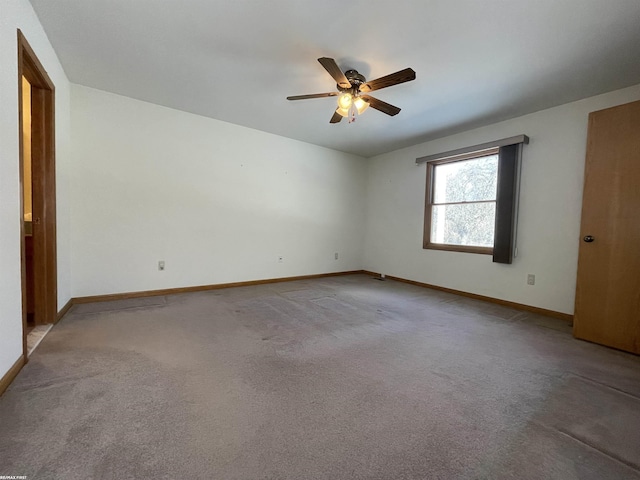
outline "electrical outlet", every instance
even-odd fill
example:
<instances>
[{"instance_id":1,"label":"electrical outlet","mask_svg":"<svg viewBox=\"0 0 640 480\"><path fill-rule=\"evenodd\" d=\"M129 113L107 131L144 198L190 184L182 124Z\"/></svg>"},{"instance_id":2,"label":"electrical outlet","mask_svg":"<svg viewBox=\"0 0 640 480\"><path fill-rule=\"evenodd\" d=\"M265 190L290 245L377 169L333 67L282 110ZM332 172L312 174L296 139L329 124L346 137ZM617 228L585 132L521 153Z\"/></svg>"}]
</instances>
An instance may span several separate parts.
<instances>
[{"instance_id":1,"label":"electrical outlet","mask_svg":"<svg viewBox=\"0 0 640 480\"><path fill-rule=\"evenodd\" d=\"M335 260L338 260L339 256L339 254L337 251L335 254Z\"/></svg>"},{"instance_id":2,"label":"electrical outlet","mask_svg":"<svg viewBox=\"0 0 640 480\"><path fill-rule=\"evenodd\" d=\"M165 261L158 261L158 269L159 271L163 271L165 268Z\"/></svg>"},{"instance_id":3,"label":"electrical outlet","mask_svg":"<svg viewBox=\"0 0 640 480\"><path fill-rule=\"evenodd\" d=\"M535 285L535 275L533 274L528 274L527 277L527 284L530 285Z\"/></svg>"},{"instance_id":4,"label":"electrical outlet","mask_svg":"<svg viewBox=\"0 0 640 480\"><path fill-rule=\"evenodd\" d=\"M278 256L278 263L283 263L283 256Z\"/></svg>"}]
</instances>

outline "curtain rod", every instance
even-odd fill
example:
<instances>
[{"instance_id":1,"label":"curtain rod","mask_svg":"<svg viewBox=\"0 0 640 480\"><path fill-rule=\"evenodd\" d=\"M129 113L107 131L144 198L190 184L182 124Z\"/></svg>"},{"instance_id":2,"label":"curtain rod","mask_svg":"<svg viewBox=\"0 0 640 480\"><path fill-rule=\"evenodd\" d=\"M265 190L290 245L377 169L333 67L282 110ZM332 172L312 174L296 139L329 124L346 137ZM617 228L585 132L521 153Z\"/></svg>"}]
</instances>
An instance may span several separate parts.
<instances>
[{"instance_id":1,"label":"curtain rod","mask_svg":"<svg viewBox=\"0 0 640 480\"><path fill-rule=\"evenodd\" d=\"M436 154L420 157L415 160L417 165L427 162L463 154L487 149L495 147L500 147L517 144L529 144L529 137L525 135L520 135L472 146L444 152Z\"/></svg>"}]
</instances>

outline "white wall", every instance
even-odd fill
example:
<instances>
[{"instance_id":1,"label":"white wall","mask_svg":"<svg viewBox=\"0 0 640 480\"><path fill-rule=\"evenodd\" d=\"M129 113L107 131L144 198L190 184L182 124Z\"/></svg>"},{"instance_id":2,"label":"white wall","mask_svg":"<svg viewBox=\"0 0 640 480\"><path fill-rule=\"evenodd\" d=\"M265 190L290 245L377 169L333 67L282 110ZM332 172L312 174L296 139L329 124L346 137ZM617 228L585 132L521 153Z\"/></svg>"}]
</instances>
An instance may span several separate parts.
<instances>
[{"instance_id":1,"label":"white wall","mask_svg":"<svg viewBox=\"0 0 640 480\"><path fill-rule=\"evenodd\" d=\"M20 256L20 224L21 220L19 174L17 46L17 29L20 28L46 70L56 87L56 146L58 277L58 303L60 309L70 298L69 244L70 228L67 188L67 175L69 163L70 116L69 107L70 84L28 0L3 0L0 4L0 106L0 211L0 376L4 375L22 354L22 318Z\"/></svg>"},{"instance_id":2,"label":"white wall","mask_svg":"<svg viewBox=\"0 0 640 480\"><path fill-rule=\"evenodd\" d=\"M367 270L566 313L573 313L575 291L579 234L588 116L589 112L640 99L639 85L492 125L370 158L367 194L367 212L364 266ZM508 137L520 134L529 135L532 142L524 147L518 231L518 256L511 265L493 264L491 256L422 249L426 172L426 165L415 166L415 158ZM526 280L528 272L536 275L536 286L527 286Z\"/></svg>"},{"instance_id":3,"label":"white wall","mask_svg":"<svg viewBox=\"0 0 640 480\"><path fill-rule=\"evenodd\" d=\"M84 87L72 85L73 164L72 175L72 296L81 296L211 284L352 270L362 268L361 248L363 241L366 179L366 159L290 139ZM158 272L157 261L166 261L166 271ZM276 260L279 255L285 256L282 264Z\"/></svg>"}]
</instances>

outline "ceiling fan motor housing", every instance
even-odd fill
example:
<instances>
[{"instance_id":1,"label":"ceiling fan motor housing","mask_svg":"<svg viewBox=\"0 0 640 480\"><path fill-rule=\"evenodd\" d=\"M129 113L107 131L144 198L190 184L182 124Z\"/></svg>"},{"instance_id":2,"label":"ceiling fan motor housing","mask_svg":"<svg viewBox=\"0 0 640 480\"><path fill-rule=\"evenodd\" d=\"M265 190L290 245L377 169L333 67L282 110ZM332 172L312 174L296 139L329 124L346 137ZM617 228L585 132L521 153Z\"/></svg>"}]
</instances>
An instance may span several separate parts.
<instances>
[{"instance_id":1,"label":"ceiling fan motor housing","mask_svg":"<svg viewBox=\"0 0 640 480\"><path fill-rule=\"evenodd\" d=\"M355 70L348 70L345 72L345 76L351 85L351 87L343 87L338 84L336 85L338 90L342 92L348 92L355 96L356 96L359 91L359 87L366 82L366 78Z\"/></svg>"}]
</instances>

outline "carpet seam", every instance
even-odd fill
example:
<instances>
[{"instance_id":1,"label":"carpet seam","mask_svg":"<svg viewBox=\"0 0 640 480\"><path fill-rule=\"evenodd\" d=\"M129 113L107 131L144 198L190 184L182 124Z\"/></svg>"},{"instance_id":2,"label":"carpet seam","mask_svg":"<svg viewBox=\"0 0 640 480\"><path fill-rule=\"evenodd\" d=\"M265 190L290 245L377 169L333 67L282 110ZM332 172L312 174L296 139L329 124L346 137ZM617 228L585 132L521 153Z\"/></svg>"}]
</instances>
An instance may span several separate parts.
<instances>
[{"instance_id":1,"label":"carpet seam","mask_svg":"<svg viewBox=\"0 0 640 480\"><path fill-rule=\"evenodd\" d=\"M616 392L632 398L637 401L640 401L640 397L633 394L612 386L596 380L590 378L573 372L569 372L568 375L572 375L579 378L591 383L608 388Z\"/></svg>"},{"instance_id":2,"label":"carpet seam","mask_svg":"<svg viewBox=\"0 0 640 480\"><path fill-rule=\"evenodd\" d=\"M556 431L561 434L593 450L598 452L614 461L626 466L631 469L635 472L640 474L640 466L628 461L621 458L605 450L603 450L593 445L587 441L580 438L574 435L567 431L558 428L542 425Z\"/></svg>"}]
</instances>

